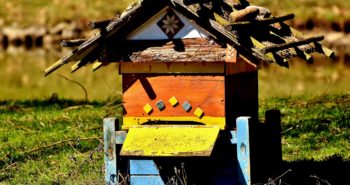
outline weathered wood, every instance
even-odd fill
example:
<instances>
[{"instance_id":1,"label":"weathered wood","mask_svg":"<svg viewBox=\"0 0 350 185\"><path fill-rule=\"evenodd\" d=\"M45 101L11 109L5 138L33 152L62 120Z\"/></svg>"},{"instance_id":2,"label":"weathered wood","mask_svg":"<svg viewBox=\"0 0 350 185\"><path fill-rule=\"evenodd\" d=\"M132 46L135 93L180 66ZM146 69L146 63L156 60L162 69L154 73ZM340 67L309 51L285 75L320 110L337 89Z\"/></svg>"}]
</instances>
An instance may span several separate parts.
<instances>
[{"instance_id":1,"label":"weathered wood","mask_svg":"<svg viewBox=\"0 0 350 185\"><path fill-rule=\"evenodd\" d=\"M247 57L249 57L252 55L257 58L256 59L251 61L263 61L268 63L272 63L272 60L258 50L254 48L251 48L251 51L248 51L248 49L243 47L231 32L227 31L220 25L214 21L210 20L210 22L211 26L219 32L225 37L230 40L237 50L242 54ZM237 49L237 45L239 46ZM239 49L242 48L244 49Z\"/></svg>"},{"instance_id":2,"label":"weathered wood","mask_svg":"<svg viewBox=\"0 0 350 185\"><path fill-rule=\"evenodd\" d=\"M225 64L222 62L212 62L208 63L204 62L151 62L153 63L147 62L143 63L123 62L119 62L119 74L140 74L138 73L149 74L225 74Z\"/></svg>"},{"instance_id":3,"label":"weathered wood","mask_svg":"<svg viewBox=\"0 0 350 185\"><path fill-rule=\"evenodd\" d=\"M123 61L131 61L135 63L152 62L225 62L225 49L219 45L214 43L208 39L197 39L182 39L170 41L125 41L120 44L120 47L113 48L113 46L107 50L107 53L102 57L102 61L112 61L116 62Z\"/></svg>"},{"instance_id":4,"label":"weathered wood","mask_svg":"<svg viewBox=\"0 0 350 185\"><path fill-rule=\"evenodd\" d=\"M320 41L324 39L324 36L317 36L315 37L311 37L297 41L285 43L277 45L270 46L263 49L262 52L265 54L270 52L274 52L290 48L291 47L295 47L307 44L314 42L316 42Z\"/></svg>"},{"instance_id":5,"label":"weathered wood","mask_svg":"<svg viewBox=\"0 0 350 185\"><path fill-rule=\"evenodd\" d=\"M199 16L198 14L190 9L179 0L171 0L172 4L169 6L174 6L177 10L182 12L183 14L187 15L188 18L192 19L199 25L208 31L213 34L217 34L217 35L226 39L229 44L236 48L239 52L253 61L256 62L264 61L268 63L269 63L273 62L258 50L254 48L249 49L242 46L235 35L232 33L228 31L221 25L215 21L210 19L208 20L203 20L204 18Z\"/></svg>"},{"instance_id":6,"label":"weathered wood","mask_svg":"<svg viewBox=\"0 0 350 185\"><path fill-rule=\"evenodd\" d=\"M132 26L128 25L129 21L139 19L134 22L143 22L160 10L165 7L164 1L160 1L156 3L148 1L142 1L142 3L136 5L125 15L116 20L111 22L106 28L106 30L100 33L93 37L88 40L51 66L45 70L45 77L51 73L56 70L63 65L70 62L75 61L79 61L83 59L97 48L100 46L101 40L105 40L116 34L116 33L123 32L123 29L127 26ZM129 32L123 33L118 35L120 40ZM138 24L133 24L134 28Z\"/></svg>"},{"instance_id":7,"label":"weathered wood","mask_svg":"<svg viewBox=\"0 0 350 185\"><path fill-rule=\"evenodd\" d=\"M86 39L75 39L73 40L62 40L60 43L61 47L75 47L80 45L86 41L88 40Z\"/></svg>"},{"instance_id":8,"label":"weathered wood","mask_svg":"<svg viewBox=\"0 0 350 185\"><path fill-rule=\"evenodd\" d=\"M118 184L117 164L116 147L116 136L115 131L119 128L115 125L118 123L118 120L114 118L106 118L104 119L103 120L104 142L104 149L105 169L105 180L106 184Z\"/></svg>"},{"instance_id":9,"label":"weathered wood","mask_svg":"<svg viewBox=\"0 0 350 185\"><path fill-rule=\"evenodd\" d=\"M248 117L239 117L236 122L237 126L237 143L236 148L237 146L237 150L238 170L238 180L239 184L250 185L251 183L251 178L250 147L250 135L249 126L250 118Z\"/></svg>"},{"instance_id":10,"label":"weathered wood","mask_svg":"<svg viewBox=\"0 0 350 185\"><path fill-rule=\"evenodd\" d=\"M221 62L225 61L225 50L220 48L221 49L211 48L213 47L208 47L206 48L190 48L188 49L184 52L177 52L172 49L149 48L143 51L139 52L135 52L130 55L130 60L134 62L162 62L166 61L187 62Z\"/></svg>"},{"instance_id":11,"label":"weathered wood","mask_svg":"<svg viewBox=\"0 0 350 185\"><path fill-rule=\"evenodd\" d=\"M248 6L250 7L245 8L245 9L233 11L230 15L230 18L232 22L248 21L246 20L250 19L254 19L258 14L259 10L257 7Z\"/></svg>"},{"instance_id":12,"label":"weathered wood","mask_svg":"<svg viewBox=\"0 0 350 185\"><path fill-rule=\"evenodd\" d=\"M113 20L114 19L107 19L103 20L95 21L88 22L88 28L92 30L95 29L99 29L107 27Z\"/></svg>"},{"instance_id":13,"label":"weathered wood","mask_svg":"<svg viewBox=\"0 0 350 185\"><path fill-rule=\"evenodd\" d=\"M311 55L306 51L305 50L304 48L297 47L293 47L292 49L291 47L290 53L293 57L296 56L297 56L305 60L309 63L312 63L313 59ZM280 36L272 31L270 33L275 37L276 37L282 40L287 43L289 41L285 38ZM264 48L259 48L262 49ZM285 57L288 58L290 57ZM310 46L311 48L311 45Z\"/></svg>"},{"instance_id":14,"label":"weathered wood","mask_svg":"<svg viewBox=\"0 0 350 185\"><path fill-rule=\"evenodd\" d=\"M224 27L227 28L225 29L231 30L243 28L247 28L249 26L254 26L259 27L257 26L264 25L273 24L278 22L282 22L287 20L294 19L295 15L293 14L288 14L288 15L276 17L272 17L259 20L246 21L236 22L230 24Z\"/></svg>"}]
</instances>

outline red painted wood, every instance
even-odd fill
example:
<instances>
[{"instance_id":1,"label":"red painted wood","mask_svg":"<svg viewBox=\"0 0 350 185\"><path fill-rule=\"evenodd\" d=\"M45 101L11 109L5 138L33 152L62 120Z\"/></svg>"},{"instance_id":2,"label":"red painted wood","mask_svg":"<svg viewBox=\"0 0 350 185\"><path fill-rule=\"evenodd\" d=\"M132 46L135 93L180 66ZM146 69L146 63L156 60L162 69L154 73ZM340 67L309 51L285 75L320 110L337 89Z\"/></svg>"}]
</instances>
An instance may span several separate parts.
<instances>
[{"instance_id":1,"label":"red painted wood","mask_svg":"<svg viewBox=\"0 0 350 185\"><path fill-rule=\"evenodd\" d=\"M204 111L204 116L225 117L225 109L224 76L175 76L171 75L167 76L138 75L124 74L122 78L123 80L123 96L124 116L138 117L140 116L153 116L157 117L166 116L194 116L194 110L198 107ZM158 110L155 103L159 100L163 100L166 107L163 111ZM188 101L192 107L191 111L187 112L183 110L182 105L183 101ZM143 108L148 102L153 108L153 112L149 115L144 112ZM176 107L172 107L168 101L172 96L176 97L179 103Z\"/></svg>"}]
</instances>

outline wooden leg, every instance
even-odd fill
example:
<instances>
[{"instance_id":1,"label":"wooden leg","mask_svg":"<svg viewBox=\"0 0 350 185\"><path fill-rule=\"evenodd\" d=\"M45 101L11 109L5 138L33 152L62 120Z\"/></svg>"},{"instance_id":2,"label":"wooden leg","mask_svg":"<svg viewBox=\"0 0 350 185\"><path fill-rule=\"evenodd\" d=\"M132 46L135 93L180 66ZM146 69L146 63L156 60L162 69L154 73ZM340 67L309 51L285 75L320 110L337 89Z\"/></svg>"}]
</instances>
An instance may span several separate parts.
<instances>
[{"instance_id":1,"label":"wooden leg","mask_svg":"<svg viewBox=\"0 0 350 185\"><path fill-rule=\"evenodd\" d=\"M117 165L116 152L116 125L119 121L115 118L107 118L103 119L104 140L104 151L105 171L105 183L109 185L119 184L118 183Z\"/></svg>"},{"instance_id":2,"label":"wooden leg","mask_svg":"<svg viewBox=\"0 0 350 185\"><path fill-rule=\"evenodd\" d=\"M130 184L133 185L164 185L164 183L161 178L159 174L159 171L156 165L153 160L130 160L129 166L130 170Z\"/></svg>"},{"instance_id":3,"label":"wooden leg","mask_svg":"<svg viewBox=\"0 0 350 185\"><path fill-rule=\"evenodd\" d=\"M237 129L237 150L238 170L238 180L239 184L246 185L250 185L251 183L251 177L250 150L249 129L249 123L250 117L240 117L236 119Z\"/></svg>"}]
</instances>

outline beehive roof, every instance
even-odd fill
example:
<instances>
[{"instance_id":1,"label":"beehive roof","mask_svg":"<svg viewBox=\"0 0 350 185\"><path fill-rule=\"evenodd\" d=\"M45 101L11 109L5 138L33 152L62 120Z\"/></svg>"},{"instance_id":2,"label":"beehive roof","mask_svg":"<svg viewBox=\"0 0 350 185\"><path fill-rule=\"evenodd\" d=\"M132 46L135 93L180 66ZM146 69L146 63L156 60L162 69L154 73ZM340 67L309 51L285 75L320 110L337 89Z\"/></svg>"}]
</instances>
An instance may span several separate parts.
<instances>
[{"instance_id":1,"label":"beehive roof","mask_svg":"<svg viewBox=\"0 0 350 185\"><path fill-rule=\"evenodd\" d=\"M285 21L293 19L294 15L288 15L277 17L271 16L270 11L266 8L254 6L248 2L243 0L237 2L237 3L220 0L206 0L202 1L196 0L143 0L129 6L120 17L116 17L106 21L93 23L93 28L99 27L100 32L93 37L84 41L72 41L71 43L79 44L75 49L57 62L45 70L45 76L67 63L78 61L72 68L72 72L90 63L96 63L93 65L94 69L113 61L111 61L101 58L111 45L111 40L113 40L113 45L121 44L127 35L163 9L167 6L180 13L185 17L209 33L214 40L222 46L229 45L233 47L241 54L255 63L263 62L272 63L276 63L282 66L288 66L288 61L294 57L299 57L308 61L312 61L311 53L317 52L330 57L334 56L334 52L318 43L323 40L323 36L307 37L297 30L287 25ZM64 41L62 45L69 45L70 41Z\"/></svg>"}]
</instances>

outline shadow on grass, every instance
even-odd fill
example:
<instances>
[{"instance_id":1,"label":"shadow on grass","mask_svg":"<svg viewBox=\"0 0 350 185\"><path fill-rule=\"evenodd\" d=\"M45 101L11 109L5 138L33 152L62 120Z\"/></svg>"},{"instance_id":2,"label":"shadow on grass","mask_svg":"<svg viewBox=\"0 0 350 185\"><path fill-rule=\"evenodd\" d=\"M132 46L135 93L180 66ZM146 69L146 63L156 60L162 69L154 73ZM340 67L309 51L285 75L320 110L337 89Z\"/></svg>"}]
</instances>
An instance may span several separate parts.
<instances>
[{"instance_id":1,"label":"shadow on grass","mask_svg":"<svg viewBox=\"0 0 350 185\"><path fill-rule=\"evenodd\" d=\"M317 185L326 185L330 184L333 185L348 184L350 175L350 161L345 161L340 157L334 156L324 161L313 161L309 160L303 161L297 161L289 162L283 161L281 174L289 169L293 170L281 177L283 183L280 184L285 183L291 185L302 185L306 184ZM279 184L279 181L274 183Z\"/></svg>"}]
</instances>

